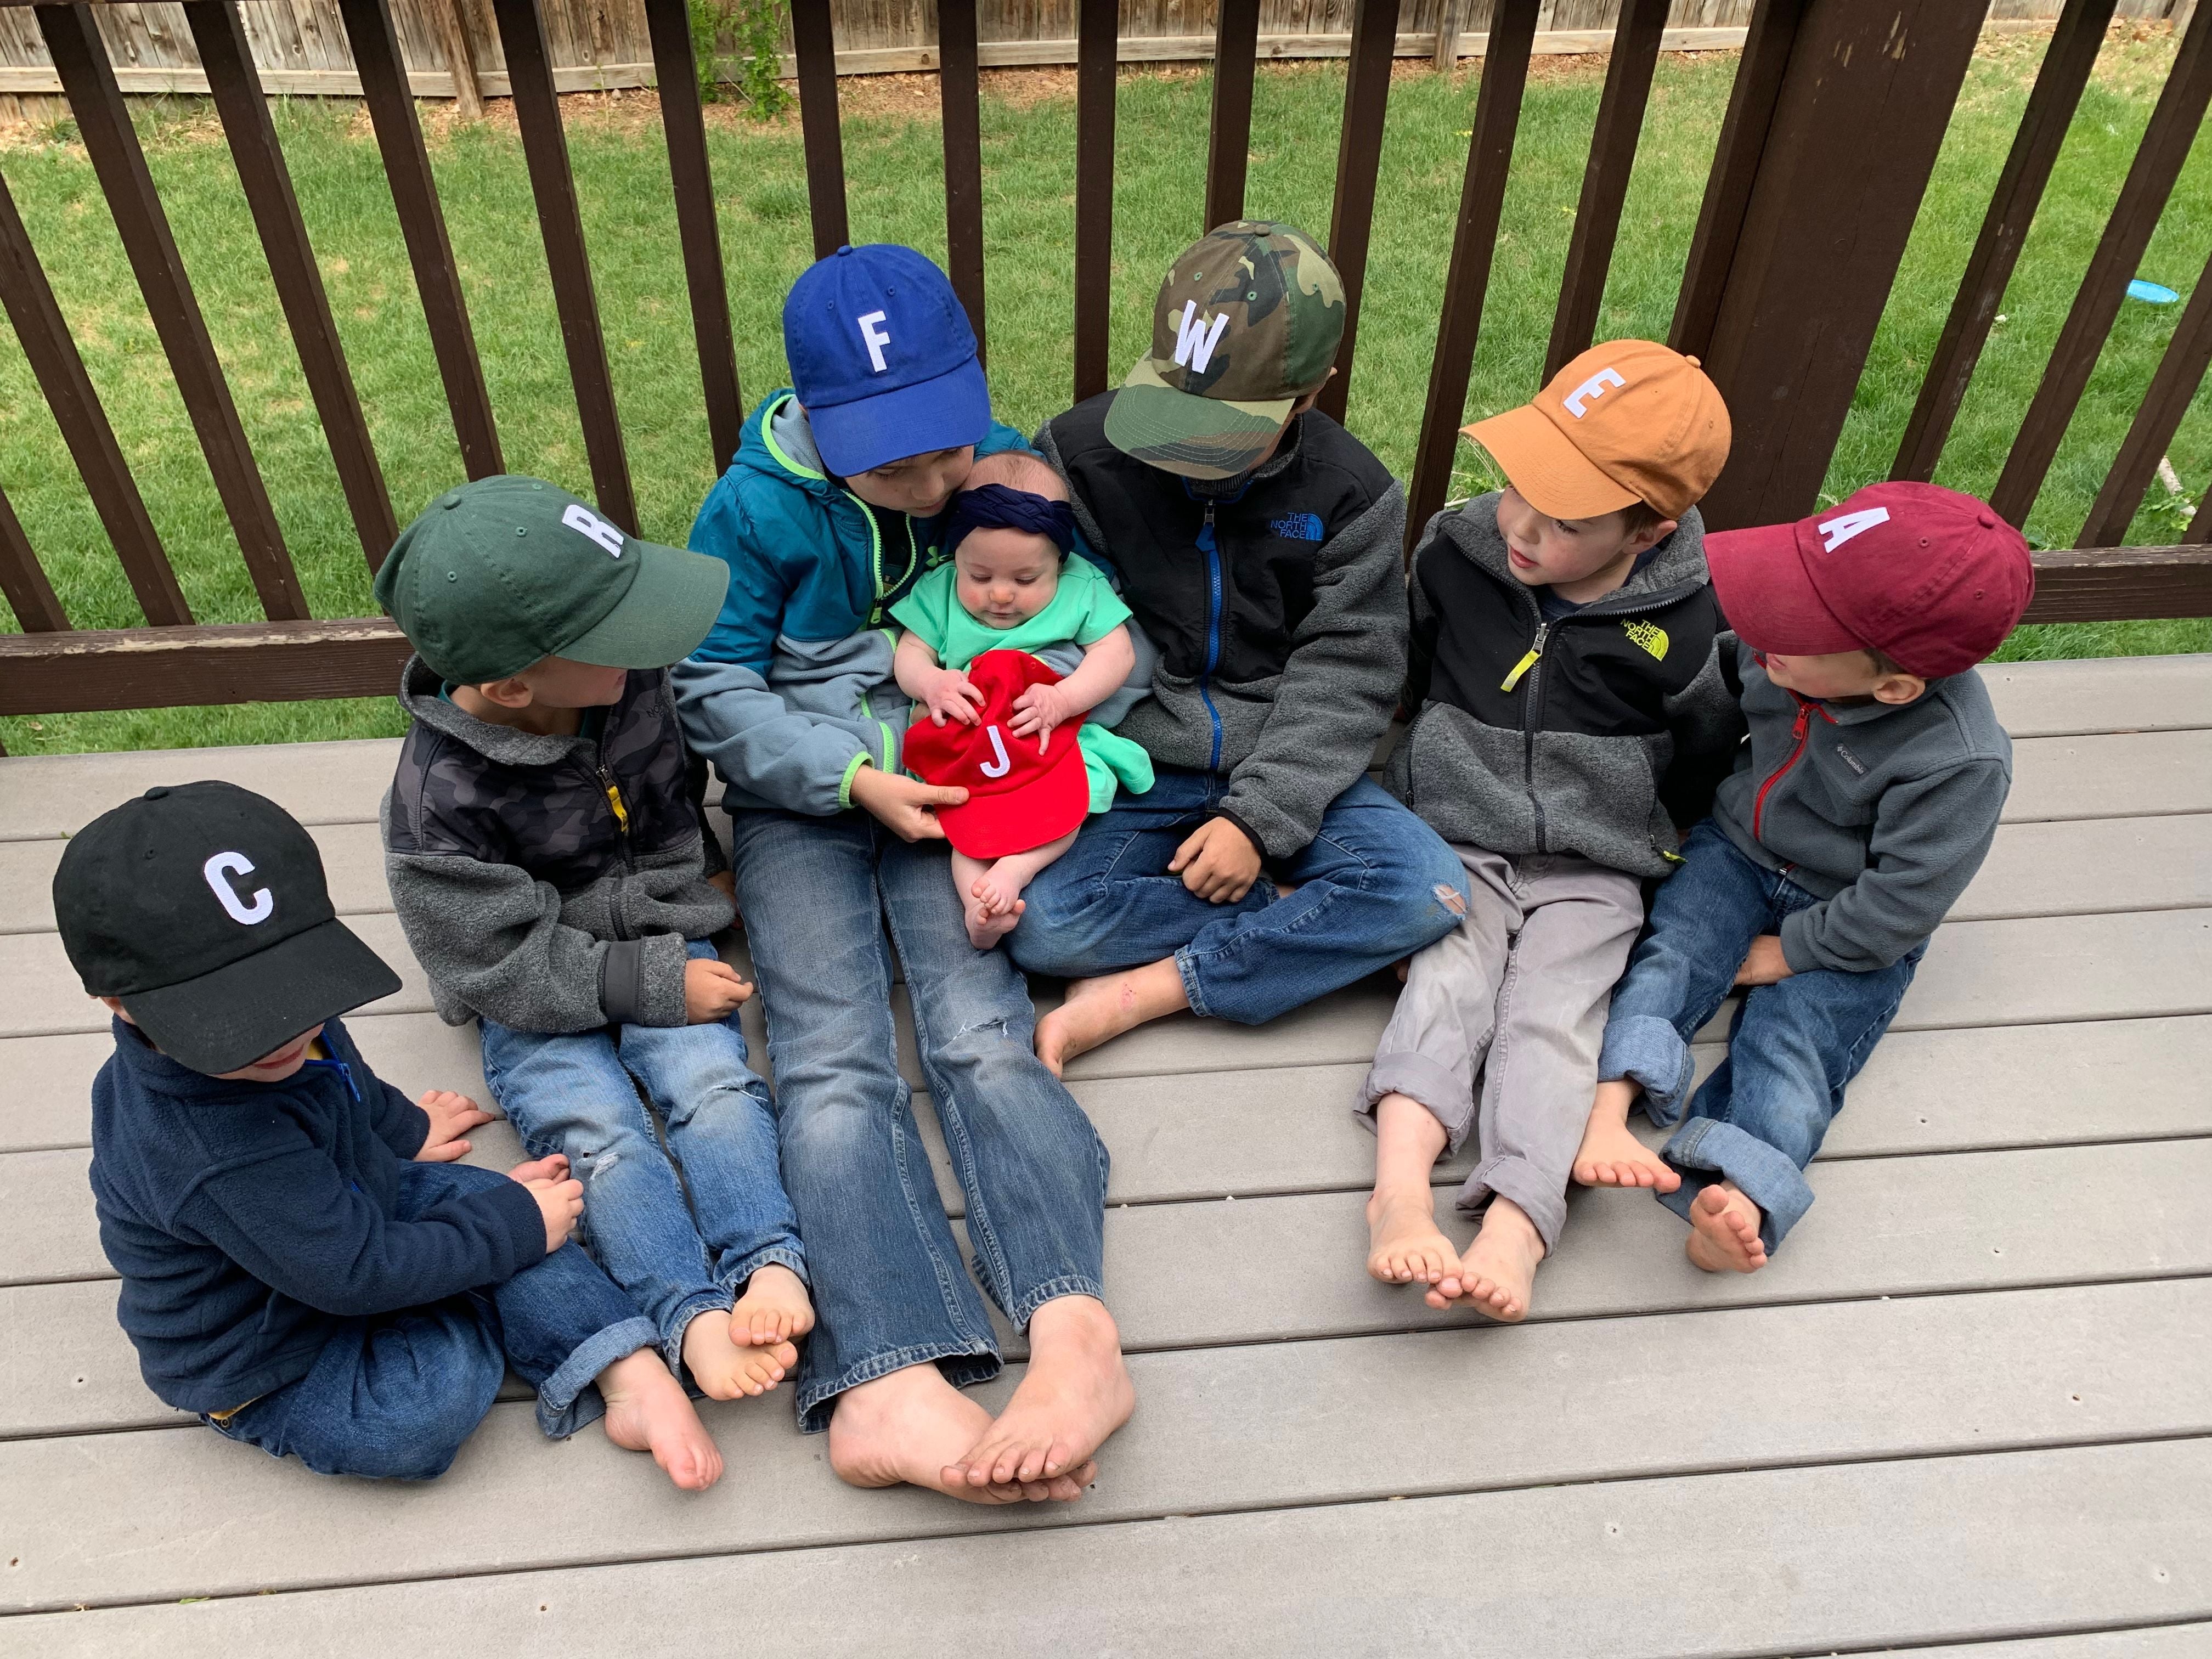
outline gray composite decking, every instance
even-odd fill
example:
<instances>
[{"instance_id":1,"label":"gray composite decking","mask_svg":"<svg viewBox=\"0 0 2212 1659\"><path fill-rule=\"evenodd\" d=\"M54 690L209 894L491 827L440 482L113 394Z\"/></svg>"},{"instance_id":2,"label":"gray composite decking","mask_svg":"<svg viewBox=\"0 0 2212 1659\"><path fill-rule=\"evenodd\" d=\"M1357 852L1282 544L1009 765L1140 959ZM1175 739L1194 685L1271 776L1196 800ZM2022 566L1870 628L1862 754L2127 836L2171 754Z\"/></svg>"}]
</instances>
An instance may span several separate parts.
<instances>
[{"instance_id":1,"label":"gray composite decking","mask_svg":"<svg viewBox=\"0 0 2212 1659\"><path fill-rule=\"evenodd\" d=\"M1140 1401L1079 1504L981 1512L921 1492L848 1490L792 1423L787 1396L706 1409L730 1467L713 1492L683 1495L595 1433L549 1445L512 1389L445 1480L422 1488L329 1481L210 1436L147 1394L120 1331L89 1202L87 1084L107 1042L53 935L47 884L67 834L149 784L220 775L271 794L315 829L340 911L404 973L403 989L350 1022L371 1061L401 1086L483 1090L472 1032L443 1027L389 911L374 827L391 743L0 760L0 1654L178 1656L640 1654L693 1645L741 1654L1087 1653L1776 1656L1905 1649L1950 1659L2174 1659L2212 1654L2212 657L1999 666L1984 671L2017 748L2016 784L1992 856L1938 939L1810 1176L1819 1201L1772 1267L1751 1279L1705 1277L1681 1259L1680 1224L1641 1193L1583 1192L1522 1327L1437 1313L1364 1277L1362 1207L1372 1144L1346 1110L1393 994L1366 984L1256 1031L1170 1019L1079 1060L1069 1080L1113 1151L1106 1265ZM958 1198L926 1102L919 1107L951 1212ZM477 1162L517 1155L498 1124L478 1134ZM1699 1044L1707 1066L1721 1054L1724 1019Z\"/></svg>"}]
</instances>

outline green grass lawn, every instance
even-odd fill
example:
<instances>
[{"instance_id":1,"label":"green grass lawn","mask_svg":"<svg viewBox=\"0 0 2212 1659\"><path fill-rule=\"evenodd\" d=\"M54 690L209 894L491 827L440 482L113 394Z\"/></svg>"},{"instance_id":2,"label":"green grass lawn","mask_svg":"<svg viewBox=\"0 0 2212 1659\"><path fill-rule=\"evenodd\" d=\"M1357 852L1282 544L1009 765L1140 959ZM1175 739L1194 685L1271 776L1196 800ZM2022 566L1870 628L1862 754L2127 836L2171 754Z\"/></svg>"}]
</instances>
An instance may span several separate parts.
<instances>
[{"instance_id":1,"label":"green grass lawn","mask_svg":"<svg viewBox=\"0 0 2212 1659\"><path fill-rule=\"evenodd\" d=\"M142 106L149 159L317 616L370 613L368 574L219 130L199 100ZM0 160L197 616L210 622L256 617L251 586L84 153L66 126L18 134ZM563 105L645 534L679 543L712 477L665 160L647 99ZM280 106L276 123L401 520L462 476L396 218L366 120L352 105L299 101ZM432 153L509 467L591 493L520 145L505 118L468 129L433 123ZM2107 43L1942 465L1940 481L1975 492L1992 486L2172 57L2163 29ZM1401 475L1410 472L1477 87L1473 66L1452 77L1403 67L1395 83L1348 422ZM1028 429L1070 397L1074 123L1072 76L991 77L983 112L991 379L1002 417ZM1832 499L1885 475L2045 46L2042 36L1985 42L1961 99L1826 486ZM1473 415L1519 403L1535 390L1603 73L1592 60L1540 60L1528 90L1468 404ZM1716 54L1662 62L1601 320L1601 334L1663 337L1736 60ZM1199 72L1130 73L1120 87L1112 337L1117 366L1144 349L1158 275L1199 225L1210 80ZM709 128L742 383L750 399L783 383L780 300L810 255L798 125L760 126L715 112ZM0 477L77 627L133 626L142 619L11 332L0 338ZM855 240L906 240L942 258L943 204L933 103L848 83L844 140ZM373 700L0 720L10 753L392 734L402 728L395 704ZM1342 92L1341 64L1264 65L1257 80L1248 212L1327 230ZM2181 309L2127 304L2030 522L2039 543L2065 545L2079 527ZM2186 295L2212 246L2212 136L2203 136L2167 208L2142 270ZM2023 629L2005 654L2033 657L2212 649L2212 621ZM2191 493L2212 477L2212 398L2199 396L2171 452ZM2155 485L2130 540L2173 540L2188 507ZM1461 487L1483 487L1467 451Z\"/></svg>"}]
</instances>

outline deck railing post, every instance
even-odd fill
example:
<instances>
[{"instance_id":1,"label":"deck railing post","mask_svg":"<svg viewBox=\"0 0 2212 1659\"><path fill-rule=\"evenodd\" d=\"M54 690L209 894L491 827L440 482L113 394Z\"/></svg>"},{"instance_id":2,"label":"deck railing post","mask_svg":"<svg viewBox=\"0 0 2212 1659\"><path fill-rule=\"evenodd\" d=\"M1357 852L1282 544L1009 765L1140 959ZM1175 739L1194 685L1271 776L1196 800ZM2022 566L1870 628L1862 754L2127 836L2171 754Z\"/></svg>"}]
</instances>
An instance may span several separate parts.
<instances>
[{"instance_id":1,"label":"deck railing post","mask_svg":"<svg viewBox=\"0 0 2212 1659\"><path fill-rule=\"evenodd\" d=\"M2116 458L2074 544L2081 548L2119 546L2212 360L2212 260L2208 260Z\"/></svg>"},{"instance_id":2,"label":"deck railing post","mask_svg":"<svg viewBox=\"0 0 2212 1659\"><path fill-rule=\"evenodd\" d=\"M1316 407L1336 421L1344 419L1353 366L1399 12L1399 0L1355 0L1334 204L1327 250L1341 276L1346 316L1334 377L1320 392Z\"/></svg>"},{"instance_id":3,"label":"deck railing post","mask_svg":"<svg viewBox=\"0 0 2212 1659\"><path fill-rule=\"evenodd\" d=\"M977 0L939 0L940 108L945 175L948 272L976 338L979 361L988 367L978 62Z\"/></svg>"},{"instance_id":4,"label":"deck railing post","mask_svg":"<svg viewBox=\"0 0 2212 1659\"><path fill-rule=\"evenodd\" d=\"M24 634L69 631L70 626L58 598L30 545L4 489L0 488L0 594L4 594Z\"/></svg>"},{"instance_id":5,"label":"deck railing post","mask_svg":"<svg viewBox=\"0 0 2212 1659\"><path fill-rule=\"evenodd\" d=\"M1248 169L1261 0L1218 0L1212 73L1213 81L1202 235L1220 225L1243 219Z\"/></svg>"},{"instance_id":6,"label":"deck railing post","mask_svg":"<svg viewBox=\"0 0 2212 1659\"><path fill-rule=\"evenodd\" d=\"M849 241L832 16L829 0L796 0L791 9L805 161L815 258L825 258Z\"/></svg>"},{"instance_id":7,"label":"deck railing post","mask_svg":"<svg viewBox=\"0 0 2212 1659\"><path fill-rule=\"evenodd\" d=\"M1109 327L1118 25L1117 0L1079 0L1078 133L1074 296L1073 398L1079 403L1106 389L1109 382Z\"/></svg>"}]
</instances>

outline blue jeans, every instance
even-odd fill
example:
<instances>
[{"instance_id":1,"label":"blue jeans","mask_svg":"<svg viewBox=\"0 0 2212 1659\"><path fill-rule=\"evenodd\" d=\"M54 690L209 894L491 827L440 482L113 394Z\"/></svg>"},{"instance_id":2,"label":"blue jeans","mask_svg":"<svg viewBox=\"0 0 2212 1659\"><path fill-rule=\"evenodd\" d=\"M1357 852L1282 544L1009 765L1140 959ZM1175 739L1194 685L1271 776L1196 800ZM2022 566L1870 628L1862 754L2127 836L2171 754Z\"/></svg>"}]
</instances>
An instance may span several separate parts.
<instances>
[{"instance_id":1,"label":"blue jeans","mask_svg":"<svg viewBox=\"0 0 2212 1659\"><path fill-rule=\"evenodd\" d=\"M538 1390L538 1423L549 1437L566 1437L601 1416L605 1407L592 1380L609 1364L654 1342L654 1328L590 1259L571 1243L499 1285L393 1313L346 1320L325 1343L307 1375L246 1406L223 1422L203 1420L230 1439L259 1446L277 1458L293 1454L318 1473L425 1481L442 1474L489 1411L509 1366ZM500 1173L461 1164L410 1163L401 1171L396 1218L413 1221L441 1202L507 1178Z\"/></svg>"},{"instance_id":2,"label":"blue jeans","mask_svg":"<svg viewBox=\"0 0 2212 1659\"><path fill-rule=\"evenodd\" d=\"M1750 990L1731 1023L1729 1055L1687 1103L1687 1118L1661 1154L1684 1176L1680 1188L1659 1200L1686 1218L1696 1193L1719 1179L1733 1180L1763 1211L1762 1239L1771 1253L1810 1206L1814 1195L1800 1172L1814 1157L1855 1077L1893 1017L1925 950L1925 940L1894 964L1866 973L1818 969ZM1644 1088L1643 1104L1655 1124L1681 1120L1694 1069L1688 1041L1719 1009L1755 937L1779 932L1784 918L1820 902L1814 894L1747 859L1709 818L1695 828L1683 845L1684 864L1657 889L1647 928L1613 998L1600 1060L1600 1080L1631 1079Z\"/></svg>"},{"instance_id":3,"label":"blue jeans","mask_svg":"<svg viewBox=\"0 0 2212 1659\"><path fill-rule=\"evenodd\" d=\"M1179 844L1212 816L1230 781L1219 775L1160 769L1154 788L1085 820L1073 847L1037 876L1025 893L1027 911L1006 943L1023 969L1070 978L1088 977L1173 957L1194 1012L1256 1025L1401 960L1453 931L1466 913L1469 889L1458 857L1427 824L1370 780L1362 778L1330 805L1310 846L1276 866L1291 893L1284 896L1265 875L1237 902L1214 904L1193 895L1167 867Z\"/></svg>"},{"instance_id":4,"label":"blue jeans","mask_svg":"<svg viewBox=\"0 0 2212 1659\"><path fill-rule=\"evenodd\" d=\"M961 1259L899 1070L892 1004L892 947L902 963L926 1079L966 1201L966 1226L977 1277L1018 1328L1046 1301L1066 1295L1101 1296L1107 1153L1085 1115L1032 1052L1034 1014L1023 979L1003 952L970 947L944 843L905 844L858 811L817 818L769 810L734 814L733 856L740 903L761 983L783 1131L783 1169L812 1265L817 1323L802 1357L797 1401L803 1430L826 1429L837 1394L906 1367L933 1361L956 1386L986 1380L1001 1365L988 1310Z\"/></svg>"},{"instance_id":5,"label":"blue jeans","mask_svg":"<svg viewBox=\"0 0 2212 1659\"><path fill-rule=\"evenodd\" d=\"M708 1309L728 1309L757 1268L775 1262L808 1277L793 1206L780 1182L777 1120L766 1084L750 1068L745 1041L735 1014L724 1022L676 1027L625 1026L566 1035L523 1032L482 1020L483 1071L492 1093L533 1156L564 1152L586 1192L580 1239L656 1326L664 1358L680 1376L682 1336L691 1319ZM692 958L714 957L713 946L702 939L688 946ZM665 1153L646 1099L665 1124Z\"/></svg>"}]
</instances>

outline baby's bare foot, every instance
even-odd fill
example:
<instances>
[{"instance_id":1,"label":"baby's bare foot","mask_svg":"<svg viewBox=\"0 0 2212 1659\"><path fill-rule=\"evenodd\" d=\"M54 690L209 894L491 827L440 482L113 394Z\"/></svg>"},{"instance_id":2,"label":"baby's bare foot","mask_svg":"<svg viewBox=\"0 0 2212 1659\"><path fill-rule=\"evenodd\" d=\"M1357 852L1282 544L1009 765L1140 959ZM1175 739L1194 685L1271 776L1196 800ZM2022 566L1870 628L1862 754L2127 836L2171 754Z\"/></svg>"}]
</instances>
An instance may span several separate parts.
<instances>
[{"instance_id":1,"label":"baby's bare foot","mask_svg":"<svg viewBox=\"0 0 2212 1659\"><path fill-rule=\"evenodd\" d=\"M1508 1199L1492 1197L1477 1237L1460 1261L1455 1275L1448 1277L1424 1298L1432 1306L1444 1308L1458 1299L1497 1321L1511 1323L1523 1319L1528 1311L1534 1273L1547 1252L1540 1236L1525 1212Z\"/></svg>"},{"instance_id":2,"label":"baby's bare foot","mask_svg":"<svg viewBox=\"0 0 2212 1659\"><path fill-rule=\"evenodd\" d=\"M1073 1500L1096 1472L1091 1463L1050 1480L978 1486L943 1478L947 1464L989 1429L991 1419L984 1408L954 1389L933 1364L912 1365L840 1395L829 1430L829 1455L833 1470L849 1485L872 1489L910 1483L977 1504L995 1505L1025 1501Z\"/></svg>"},{"instance_id":3,"label":"baby's bare foot","mask_svg":"<svg viewBox=\"0 0 2212 1659\"><path fill-rule=\"evenodd\" d=\"M1432 1286L1459 1269L1459 1256L1435 1224L1432 1191L1425 1184L1417 1192L1377 1189L1370 1197L1365 1210L1370 1230L1370 1250L1366 1267L1371 1277L1388 1284L1419 1283Z\"/></svg>"},{"instance_id":4,"label":"baby's bare foot","mask_svg":"<svg viewBox=\"0 0 2212 1659\"><path fill-rule=\"evenodd\" d=\"M1646 1147L1622 1121L1603 1115L1601 1108L1592 1113L1572 1166L1575 1181L1585 1186L1638 1187L1670 1193L1679 1188L1681 1177L1656 1152Z\"/></svg>"},{"instance_id":5,"label":"baby's bare foot","mask_svg":"<svg viewBox=\"0 0 2212 1659\"><path fill-rule=\"evenodd\" d=\"M724 1471L721 1455L685 1394L653 1349L642 1348L607 1367L596 1379L607 1408L602 1426L611 1442L626 1449L649 1452L678 1488L696 1491L712 1486Z\"/></svg>"},{"instance_id":6,"label":"baby's bare foot","mask_svg":"<svg viewBox=\"0 0 2212 1659\"><path fill-rule=\"evenodd\" d=\"M790 1268L772 1262L756 1269L728 1317L729 1340L732 1346L766 1346L801 1339L813 1328L816 1318L805 1285Z\"/></svg>"},{"instance_id":7,"label":"baby's bare foot","mask_svg":"<svg viewBox=\"0 0 2212 1659\"><path fill-rule=\"evenodd\" d=\"M1686 1245L1687 1254L1693 1264L1706 1272L1753 1273L1766 1265L1767 1254L1759 1231L1764 1215L1758 1206L1730 1181L1705 1187L1692 1202L1689 1217L1692 1231Z\"/></svg>"},{"instance_id":8,"label":"baby's bare foot","mask_svg":"<svg viewBox=\"0 0 2212 1659\"><path fill-rule=\"evenodd\" d=\"M684 1365L700 1390L712 1399L725 1400L762 1395L776 1386L797 1364L797 1350L787 1341L759 1347L735 1340L730 1314L721 1310L708 1310L694 1317L686 1328L682 1346Z\"/></svg>"},{"instance_id":9,"label":"baby's bare foot","mask_svg":"<svg viewBox=\"0 0 2212 1659\"><path fill-rule=\"evenodd\" d=\"M972 948L980 951L990 950L1018 923L1025 909L1025 901L1016 898L1005 908L994 912L986 900L973 896L963 903L966 929ZM978 889L985 884L979 880Z\"/></svg>"},{"instance_id":10,"label":"baby's bare foot","mask_svg":"<svg viewBox=\"0 0 2212 1659\"><path fill-rule=\"evenodd\" d=\"M1031 1357L1024 1380L1000 1415L959 1458L948 1460L940 1474L948 1491L963 1481L973 1489L1070 1477L1086 1486L1093 1453L1132 1415L1135 1395L1120 1351L1117 1328L1103 1304L1090 1296L1066 1296L1046 1303L1030 1322Z\"/></svg>"}]
</instances>

